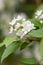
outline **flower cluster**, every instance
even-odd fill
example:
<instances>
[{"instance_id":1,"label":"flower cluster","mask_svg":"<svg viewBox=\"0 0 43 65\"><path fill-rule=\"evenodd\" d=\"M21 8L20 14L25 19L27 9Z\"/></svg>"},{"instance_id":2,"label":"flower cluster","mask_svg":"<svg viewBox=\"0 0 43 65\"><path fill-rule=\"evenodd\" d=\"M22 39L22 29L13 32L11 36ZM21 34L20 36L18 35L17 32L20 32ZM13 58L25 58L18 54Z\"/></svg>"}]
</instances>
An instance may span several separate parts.
<instances>
[{"instance_id":1,"label":"flower cluster","mask_svg":"<svg viewBox=\"0 0 43 65\"><path fill-rule=\"evenodd\" d=\"M43 10L37 10L37 12L35 12L35 16L36 14L35 18L41 21L39 22L42 23L43 23Z\"/></svg>"},{"instance_id":2,"label":"flower cluster","mask_svg":"<svg viewBox=\"0 0 43 65\"><path fill-rule=\"evenodd\" d=\"M20 36L20 38L23 38L25 34L26 34L32 30L33 29L35 29L33 22L32 24L30 20L26 20L26 17L24 15L20 14L21 15L17 15L17 17L13 17L15 18L10 22L8 23L11 25L10 28L10 32L8 33L12 33L13 31L17 33L15 34L18 36Z\"/></svg>"}]
</instances>

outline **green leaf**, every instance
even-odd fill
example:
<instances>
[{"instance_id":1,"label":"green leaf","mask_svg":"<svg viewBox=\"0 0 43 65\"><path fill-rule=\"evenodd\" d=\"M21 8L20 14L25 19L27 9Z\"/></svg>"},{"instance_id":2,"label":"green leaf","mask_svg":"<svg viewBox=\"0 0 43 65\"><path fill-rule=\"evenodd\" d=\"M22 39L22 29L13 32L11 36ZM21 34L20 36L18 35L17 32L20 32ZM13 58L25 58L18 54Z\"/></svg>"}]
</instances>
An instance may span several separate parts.
<instances>
[{"instance_id":1,"label":"green leaf","mask_svg":"<svg viewBox=\"0 0 43 65\"><path fill-rule=\"evenodd\" d=\"M39 38L43 38L43 30L41 29L37 29L39 30L33 30L24 36L27 37L34 37Z\"/></svg>"},{"instance_id":2,"label":"green leaf","mask_svg":"<svg viewBox=\"0 0 43 65\"><path fill-rule=\"evenodd\" d=\"M40 27L41 27L41 22L40 24L39 20L35 19L30 19L30 20L35 26Z\"/></svg>"},{"instance_id":3,"label":"green leaf","mask_svg":"<svg viewBox=\"0 0 43 65\"><path fill-rule=\"evenodd\" d=\"M22 43L20 49L21 50L22 50L28 46L29 47L38 42L34 41L31 42L27 41L25 41L27 42Z\"/></svg>"},{"instance_id":4,"label":"green leaf","mask_svg":"<svg viewBox=\"0 0 43 65\"><path fill-rule=\"evenodd\" d=\"M4 46L0 48L0 59L1 61L1 57L3 52L5 48Z\"/></svg>"},{"instance_id":5,"label":"green leaf","mask_svg":"<svg viewBox=\"0 0 43 65\"><path fill-rule=\"evenodd\" d=\"M20 48L21 51L23 49L26 48L29 43L30 42L26 43L28 42L24 42L24 44L23 42Z\"/></svg>"},{"instance_id":6,"label":"green leaf","mask_svg":"<svg viewBox=\"0 0 43 65\"><path fill-rule=\"evenodd\" d=\"M20 62L27 64L36 64L38 62L33 58L20 58L19 61Z\"/></svg>"},{"instance_id":7,"label":"green leaf","mask_svg":"<svg viewBox=\"0 0 43 65\"><path fill-rule=\"evenodd\" d=\"M1 62L11 54L15 51L17 50L20 45L19 43L13 43L9 45L5 50L1 58Z\"/></svg>"},{"instance_id":8,"label":"green leaf","mask_svg":"<svg viewBox=\"0 0 43 65\"><path fill-rule=\"evenodd\" d=\"M5 44L6 47L15 41L18 41L20 39L16 36L7 36L4 40L2 44Z\"/></svg>"},{"instance_id":9,"label":"green leaf","mask_svg":"<svg viewBox=\"0 0 43 65\"><path fill-rule=\"evenodd\" d=\"M40 44L40 53L43 61L43 37Z\"/></svg>"},{"instance_id":10,"label":"green leaf","mask_svg":"<svg viewBox=\"0 0 43 65\"><path fill-rule=\"evenodd\" d=\"M0 47L4 46L4 44L2 43L0 43Z\"/></svg>"}]
</instances>

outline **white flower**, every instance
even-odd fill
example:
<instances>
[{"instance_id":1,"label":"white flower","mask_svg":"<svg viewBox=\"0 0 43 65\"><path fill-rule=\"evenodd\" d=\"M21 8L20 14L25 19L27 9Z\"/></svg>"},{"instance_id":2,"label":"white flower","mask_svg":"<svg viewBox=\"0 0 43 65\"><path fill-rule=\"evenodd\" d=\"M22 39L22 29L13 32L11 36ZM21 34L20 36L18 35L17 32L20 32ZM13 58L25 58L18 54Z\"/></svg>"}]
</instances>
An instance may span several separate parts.
<instances>
[{"instance_id":1,"label":"white flower","mask_svg":"<svg viewBox=\"0 0 43 65\"><path fill-rule=\"evenodd\" d=\"M40 20L40 23L43 23L43 20Z\"/></svg>"},{"instance_id":2,"label":"white flower","mask_svg":"<svg viewBox=\"0 0 43 65\"><path fill-rule=\"evenodd\" d=\"M13 26L17 21L17 19L15 18L10 22L8 23Z\"/></svg>"},{"instance_id":3,"label":"white flower","mask_svg":"<svg viewBox=\"0 0 43 65\"><path fill-rule=\"evenodd\" d=\"M20 20L25 21L26 19L26 15L22 14L18 14L20 15L17 15L17 17L13 17L15 18L10 22L8 23L13 26L16 22Z\"/></svg>"},{"instance_id":4,"label":"white flower","mask_svg":"<svg viewBox=\"0 0 43 65\"><path fill-rule=\"evenodd\" d=\"M40 17L40 19L43 19L43 13Z\"/></svg>"},{"instance_id":5,"label":"white flower","mask_svg":"<svg viewBox=\"0 0 43 65\"><path fill-rule=\"evenodd\" d=\"M26 15L22 13L17 16L17 20L26 20Z\"/></svg>"},{"instance_id":6,"label":"white flower","mask_svg":"<svg viewBox=\"0 0 43 65\"><path fill-rule=\"evenodd\" d=\"M22 24L18 23L15 25L15 27L14 31L17 31L21 25Z\"/></svg>"},{"instance_id":7,"label":"white flower","mask_svg":"<svg viewBox=\"0 0 43 65\"><path fill-rule=\"evenodd\" d=\"M12 31L16 32L16 35L20 37L21 38L22 38L29 32L33 29L35 29L33 22L32 24L31 21L27 20L27 22L25 16L21 15L18 15L17 17L12 20L12 22L8 23L11 25L10 29L10 33L14 32ZM19 23L19 20L21 20L21 23Z\"/></svg>"},{"instance_id":8,"label":"white flower","mask_svg":"<svg viewBox=\"0 0 43 65\"><path fill-rule=\"evenodd\" d=\"M27 21L23 22L22 26L23 24L23 29L22 30L26 32L26 33L32 31L30 30L35 29L33 22L32 24L31 21Z\"/></svg>"},{"instance_id":9,"label":"white flower","mask_svg":"<svg viewBox=\"0 0 43 65\"><path fill-rule=\"evenodd\" d=\"M38 18L38 16L35 16L35 18Z\"/></svg>"},{"instance_id":10,"label":"white flower","mask_svg":"<svg viewBox=\"0 0 43 65\"><path fill-rule=\"evenodd\" d=\"M27 26L32 23L28 20L29 21L24 21L22 24L23 27Z\"/></svg>"},{"instance_id":11,"label":"white flower","mask_svg":"<svg viewBox=\"0 0 43 65\"><path fill-rule=\"evenodd\" d=\"M37 16L41 15L42 11L43 10L39 10L35 13Z\"/></svg>"},{"instance_id":12,"label":"white flower","mask_svg":"<svg viewBox=\"0 0 43 65\"><path fill-rule=\"evenodd\" d=\"M35 14L35 18L41 21L39 22L42 23L43 23L43 10L38 10Z\"/></svg>"},{"instance_id":13,"label":"white flower","mask_svg":"<svg viewBox=\"0 0 43 65\"><path fill-rule=\"evenodd\" d=\"M23 38L24 34L23 36L24 32L21 30L23 29L21 29L17 31L16 35L19 36L21 37L19 38Z\"/></svg>"},{"instance_id":14,"label":"white flower","mask_svg":"<svg viewBox=\"0 0 43 65\"><path fill-rule=\"evenodd\" d=\"M22 29L17 31L16 35L20 36L20 38L23 38L24 34L25 35L33 29L35 29L33 22L32 24L31 21L26 21L21 24L23 27Z\"/></svg>"},{"instance_id":15,"label":"white flower","mask_svg":"<svg viewBox=\"0 0 43 65\"><path fill-rule=\"evenodd\" d=\"M13 27L11 25L10 29L10 33L9 31L10 35L13 31Z\"/></svg>"}]
</instances>

